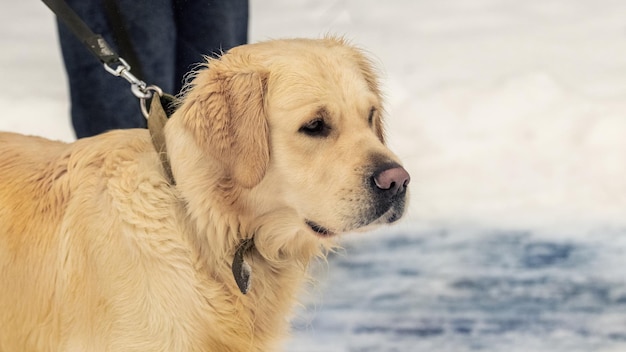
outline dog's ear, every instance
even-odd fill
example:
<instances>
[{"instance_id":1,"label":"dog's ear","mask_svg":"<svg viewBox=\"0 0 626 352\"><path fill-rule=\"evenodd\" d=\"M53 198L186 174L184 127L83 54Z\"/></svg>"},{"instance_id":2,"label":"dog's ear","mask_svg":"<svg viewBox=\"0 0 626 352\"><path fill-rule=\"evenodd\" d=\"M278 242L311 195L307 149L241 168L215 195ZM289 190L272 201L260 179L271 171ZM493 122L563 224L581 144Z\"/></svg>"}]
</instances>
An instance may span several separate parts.
<instances>
[{"instance_id":1,"label":"dog's ear","mask_svg":"<svg viewBox=\"0 0 626 352\"><path fill-rule=\"evenodd\" d=\"M260 182L264 175L269 161L269 129L264 107L264 98L267 87L267 72L260 69L254 69L241 63L237 64L224 60L210 60L208 69L197 72L181 107L184 123L193 133L199 146L215 159L222 163L228 176L245 188L251 188Z\"/></svg>"}]
</instances>

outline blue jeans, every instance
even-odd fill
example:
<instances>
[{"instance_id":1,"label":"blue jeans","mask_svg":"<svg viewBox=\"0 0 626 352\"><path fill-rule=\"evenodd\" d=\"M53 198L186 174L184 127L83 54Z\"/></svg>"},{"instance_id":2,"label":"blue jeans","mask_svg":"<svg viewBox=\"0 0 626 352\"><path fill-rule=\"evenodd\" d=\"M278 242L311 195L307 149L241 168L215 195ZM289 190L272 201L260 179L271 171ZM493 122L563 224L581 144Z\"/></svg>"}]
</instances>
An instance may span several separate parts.
<instances>
[{"instance_id":1,"label":"blue jeans","mask_svg":"<svg viewBox=\"0 0 626 352\"><path fill-rule=\"evenodd\" d=\"M142 78L148 85L155 84L171 95L179 93L182 87L184 75L204 60L202 55L214 55L247 42L248 20L248 0L117 0L118 6L134 50L141 67ZM70 89L72 123L78 138L95 135L112 129L146 127L146 122L140 111L138 99L131 93L129 83L106 72L100 63L88 50L63 24L59 23L58 28L61 47ZM102 35L118 54L124 57L113 39L102 1L68 0L67 2L95 33Z\"/></svg>"}]
</instances>

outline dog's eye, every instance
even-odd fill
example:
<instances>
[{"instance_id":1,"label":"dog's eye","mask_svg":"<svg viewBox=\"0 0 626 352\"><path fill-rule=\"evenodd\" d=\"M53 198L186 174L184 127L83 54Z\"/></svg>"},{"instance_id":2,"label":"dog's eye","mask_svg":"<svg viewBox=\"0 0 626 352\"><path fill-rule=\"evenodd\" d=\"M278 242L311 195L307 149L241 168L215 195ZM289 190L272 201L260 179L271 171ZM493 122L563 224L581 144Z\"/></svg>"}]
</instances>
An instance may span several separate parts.
<instances>
[{"instance_id":1,"label":"dog's eye","mask_svg":"<svg viewBox=\"0 0 626 352\"><path fill-rule=\"evenodd\" d=\"M375 115L376 110L373 106L370 110L368 118L368 123L370 127L373 125L374 113Z\"/></svg>"},{"instance_id":2,"label":"dog's eye","mask_svg":"<svg viewBox=\"0 0 626 352\"><path fill-rule=\"evenodd\" d=\"M327 125L322 118L317 118L304 125L299 129L299 132L303 133L309 136L316 137L325 137L329 135L330 131L330 126Z\"/></svg>"}]
</instances>

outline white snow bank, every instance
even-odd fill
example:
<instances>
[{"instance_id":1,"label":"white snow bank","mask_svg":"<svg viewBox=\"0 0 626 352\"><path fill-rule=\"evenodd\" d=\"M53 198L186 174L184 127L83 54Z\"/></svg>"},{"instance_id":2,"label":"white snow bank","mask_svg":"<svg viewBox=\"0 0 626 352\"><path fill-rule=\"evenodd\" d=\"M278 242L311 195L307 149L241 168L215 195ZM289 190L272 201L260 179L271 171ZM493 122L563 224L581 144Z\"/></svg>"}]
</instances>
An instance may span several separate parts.
<instances>
[{"instance_id":1,"label":"white snow bank","mask_svg":"<svg viewBox=\"0 0 626 352\"><path fill-rule=\"evenodd\" d=\"M548 74L540 71L506 78L487 87L460 85L421 95L419 100L406 100L392 108L392 114L411 116L391 126L392 143L404 158L414 176L412 217L427 221L470 221L488 225L533 227L538 226L620 226L626 222L626 100L589 98L568 89Z\"/></svg>"}]
</instances>

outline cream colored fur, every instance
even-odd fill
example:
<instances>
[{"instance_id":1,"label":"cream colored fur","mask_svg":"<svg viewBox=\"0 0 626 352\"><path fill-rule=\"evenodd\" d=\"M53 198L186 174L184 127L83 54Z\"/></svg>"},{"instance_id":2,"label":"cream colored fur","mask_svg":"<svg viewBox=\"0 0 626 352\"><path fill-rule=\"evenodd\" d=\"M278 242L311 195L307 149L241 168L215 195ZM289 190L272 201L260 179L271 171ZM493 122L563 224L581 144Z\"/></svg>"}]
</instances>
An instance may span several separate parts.
<instances>
[{"instance_id":1,"label":"cream colored fur","mask_svg":"<svg viewBox=\"0 0 626 352\"><path fill-rule=\"evenodd\" d=\"M288 330L288 319L310 261L333 245L333 239L317 235L304 221L312 218L336 234L361 228L368 198L363 181L375 154L397 162L397 158L384 146L380 95L374 71L362 53L339 39L329 38L320 40L292 40L272 41L235 48L197 72L179 107L166 126L167 150L177 185L169 185L146 130L115 131L69 144L8 133L0 134L0 351L277 351ZM246 259L253 269L251 291L245 296L237 288L231 270L233 255L242 239L254 236L256 248ZM328 138L309 137L300 131L301 126L322 113L333 127ZM369 111L375 111L372 123L368 124ZM367 223L385 223L383 219Z\"/></svg>"}]
</instances>

